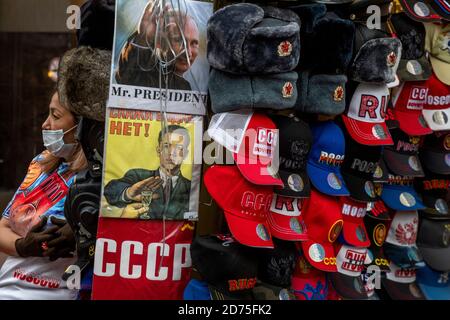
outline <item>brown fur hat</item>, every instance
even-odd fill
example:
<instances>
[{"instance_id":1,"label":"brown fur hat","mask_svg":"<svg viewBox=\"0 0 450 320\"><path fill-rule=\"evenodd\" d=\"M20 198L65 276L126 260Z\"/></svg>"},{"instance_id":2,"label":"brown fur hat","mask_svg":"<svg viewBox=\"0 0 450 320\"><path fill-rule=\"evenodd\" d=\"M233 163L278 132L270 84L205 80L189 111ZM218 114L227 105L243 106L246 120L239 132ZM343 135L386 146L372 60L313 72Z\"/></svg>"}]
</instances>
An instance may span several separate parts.
<instances>
[{"instance_id":1,"label":"brown fur hat","mask_svg":"<svg viewBox=\"0 0 450 320\"><path fill-rule=\"evenodd\" d=\"M75 114L91 119L104 122L105 116L106 106L109 94L110 71L111 65L111 51L101 50L89 47L80 47L70 50L65 53L61 59L58 72L58 78L57 89L61 103L69 108L69 110Z\"/></svg>"}]
</instances>

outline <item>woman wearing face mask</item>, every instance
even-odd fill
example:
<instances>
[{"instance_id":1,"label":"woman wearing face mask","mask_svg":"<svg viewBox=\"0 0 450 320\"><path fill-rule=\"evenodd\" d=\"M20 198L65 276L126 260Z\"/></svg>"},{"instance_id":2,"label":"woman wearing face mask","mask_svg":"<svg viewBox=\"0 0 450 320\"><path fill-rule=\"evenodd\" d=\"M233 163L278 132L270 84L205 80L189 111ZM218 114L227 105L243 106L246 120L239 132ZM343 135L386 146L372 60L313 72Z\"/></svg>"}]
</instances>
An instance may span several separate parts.
<instances>
[{"instance_id":1,"label":"woman wearing face mask","mask_svg":"<svg viewBox=\"0 0 450 320\"><path fill-rule=\"evenodd\" d=\"M60 103L58 93L54 93L49 104L49 114L42 126L43 142L46 149L32 160L25 178L4 212L0 221L0 251L5 253L9 256L0 270L0 300L7 299L76 299L78 291L67 288L66 283L60 279L66 268L74 262L72 254L74 247L73 236L70 229L64 219L64 203L68 190L74 179L74 175L79 171L87 167L87 162L81 146L75 137L78 120L67 108Z\"/></svg>"}]
</instances>

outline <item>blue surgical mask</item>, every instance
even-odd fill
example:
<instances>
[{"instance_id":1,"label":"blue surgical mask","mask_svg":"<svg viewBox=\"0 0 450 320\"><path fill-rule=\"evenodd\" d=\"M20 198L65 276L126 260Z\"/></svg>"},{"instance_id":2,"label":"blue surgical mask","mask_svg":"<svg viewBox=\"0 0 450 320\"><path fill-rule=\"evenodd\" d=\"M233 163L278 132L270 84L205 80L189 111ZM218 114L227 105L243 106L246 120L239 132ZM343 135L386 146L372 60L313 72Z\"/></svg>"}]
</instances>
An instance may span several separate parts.
<instances>
[{"instance_id":1,"label":"blue surgical mask","mask_svg":"<svg viewBox=\"0 0 450 320\"><path fill-rule=\"evenodd\" d=\"M66 160L72 156L75 151L77 144L74 143L66 144L63 139L65 134L73 130L77 125L76 125L65 132L61 129L57 130L42 130L43 138L43 142L48 151L54 155L54 156L66 159Z\"/></svg>"}]
</instances>

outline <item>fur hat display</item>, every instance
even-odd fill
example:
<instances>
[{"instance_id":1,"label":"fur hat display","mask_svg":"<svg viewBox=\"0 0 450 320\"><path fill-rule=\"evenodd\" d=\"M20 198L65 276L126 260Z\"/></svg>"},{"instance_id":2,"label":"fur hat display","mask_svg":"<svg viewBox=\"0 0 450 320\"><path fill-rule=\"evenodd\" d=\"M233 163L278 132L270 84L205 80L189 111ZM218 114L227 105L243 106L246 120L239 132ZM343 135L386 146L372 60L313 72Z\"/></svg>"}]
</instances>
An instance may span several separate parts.
<instances>
[{"instance_id":1,"label":"fur hat display","mask_svg":"<svg viewBox=\"0 0 450 320\"><path fill-rule=\"evenodd\" d=\"M58 72L58 78L57 89L61 103L69 108L74 114L98 121L105 121L105 113L107 101L109 93L109 89L111 62L111 52L87 47L79 47L66 52L61 59Z\"/></svg>"},{"instance_id":2,"label":"fur hat display","mask_svg":"<svg viewBox=\"0 0 450 320\"><path fill-rule=\"evenodd\" d=\"M211 66L216 69L235 74L260 74L279 73L291 71L297 66L300 56L300 20L291 10L268 7L263 8L253 4L244 3L227 6L217 11L208 20L207 31L208 42L207 47L207 57Z\"/></svg>"}]
</instances>

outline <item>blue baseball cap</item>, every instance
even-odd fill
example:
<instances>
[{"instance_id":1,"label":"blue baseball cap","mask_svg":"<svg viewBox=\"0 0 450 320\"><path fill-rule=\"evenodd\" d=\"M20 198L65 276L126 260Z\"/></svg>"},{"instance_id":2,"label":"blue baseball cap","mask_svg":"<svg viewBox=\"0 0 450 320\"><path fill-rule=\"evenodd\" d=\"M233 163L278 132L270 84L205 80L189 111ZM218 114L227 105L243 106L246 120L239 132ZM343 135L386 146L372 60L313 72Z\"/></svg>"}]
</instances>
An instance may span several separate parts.
<instances>
[{"instance_id":1,"label":"blue baseball cap","mask_svg":"<svg viewBox=\"0 0 450 320\"><path fill-rule=\"evenodd\" d=\"M340 167L344 159L345 153L345 138L341 129L332 121L325 122L316 124L311 126L311 130L313 134L313 145L307 163L307 173L314 187L324 194L335 196L346 196L350 195L340 171Z\"/></svg>"},{"instance_id":2,"label":"blue baseball cap","mask_svg":"<svg viewBox=\"0 0 450 320\"><path fill-rule=\"evenodd\" d=\"M404 211L413 210L420 210L425 208L419 196L413 187L405 185L400 185L384 184L382 190L381 197L385 204L390 208L394 210Z\"/></svg>"},{"instance_id":3,"label":"blue baseball cap","mask_svg":"<svg viewBox=\"0 0 450 320\"><path fill-rule=\"evenodd\" d=\"M211 300L211 297L208 285L206 282L195 279L191 279L187 285L184 291L183 296L183 300Z\"/></svg>"},{"instance_id":4,"label":"blue baseball cap","mask_svg":"<svg viewBox=\"0 0 450 320\"><path fill-rule=\"evenodd\" d=\"M416 281L425 296L427 300L450 300L450 285L449 276L448 272L442 272L436 271L427 266L416 271Z\"/></svg>"}]
</instances>

